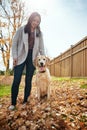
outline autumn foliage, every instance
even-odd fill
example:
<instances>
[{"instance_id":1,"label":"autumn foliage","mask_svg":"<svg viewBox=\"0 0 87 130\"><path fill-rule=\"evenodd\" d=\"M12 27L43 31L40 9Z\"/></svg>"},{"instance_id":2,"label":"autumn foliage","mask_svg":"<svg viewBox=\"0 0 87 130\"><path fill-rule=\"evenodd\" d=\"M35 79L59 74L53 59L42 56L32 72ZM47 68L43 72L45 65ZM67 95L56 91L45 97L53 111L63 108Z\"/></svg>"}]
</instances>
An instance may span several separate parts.
<instances>
[{"instance_id":1,"label":"autumn foliage","mask_svg":"<svg viewBox=\"0 0 87 130\"><path fill-rule=\"evenodd\" d=\"M72 81L70 80L62 80L64 81L57 80L51 81L51 97L49 101L45 99L43 99L39 102L37 99L36 90L35 81L33 78L33 86L32 90L31 95L29 98L28 103L24 106L23 104L22 106L23 96L23 90L19 92L19 94L17 102L17 109L14 111L9 111L8 108L10 104L10 97L4 97L0 99L0 130L87 130L87 89L85 88L83 89L79 87L83 84L85 84L87 83L86 79L84 82L79 80Z\"/></svg>"},{"instance_id":2,"label":"autumn foliage","mask_svg":"<svg viewBox=\"0 0 87 130\"><path fill-rule=\"evenodd\" d=\"M12 40L14 35L17 30L26 20L25 11L26 13L25 8L24 2L17 0L12 0L8 1L10 0L4 1L2 0L0 3L0 51L2 55L3 62L6 69L6 71L8 71L10 67L11 54Z\"/></svg>"}]
</instances>

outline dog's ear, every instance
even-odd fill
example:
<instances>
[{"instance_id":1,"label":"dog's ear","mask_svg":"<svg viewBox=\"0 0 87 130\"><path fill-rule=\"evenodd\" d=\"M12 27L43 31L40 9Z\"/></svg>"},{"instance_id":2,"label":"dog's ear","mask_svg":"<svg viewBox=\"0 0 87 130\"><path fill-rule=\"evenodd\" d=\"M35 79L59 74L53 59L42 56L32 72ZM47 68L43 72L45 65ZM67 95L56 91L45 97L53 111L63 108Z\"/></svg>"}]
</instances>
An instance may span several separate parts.
<instances>
[{"instance_id":1,"label":"dog's ear","mask_svg":"<svg viewBox=\"0 0 87 130\"><path fill-rule=\"evenodd\" d=\"M47 65L49 65L51 60L50 59L49 57L46 57L47 61Z\"/></svg>"},{"instance_id":2,"label":"dog's ear","mask_svg":"<svg viewBox=\"0 0 87 130\"><path fill-rule=\"evenodd\" d=\"M37 59L36 57L33 63L36 68L37 65Z\"/></svg>"},{"instance_id":3,"label":"dog's ear","mask_svg":"<svg viewBox=\"0 0 87 130\"><path fill-rule=\"evenodd\" d=\"M37 61L39 56L37 56L34 61L33 63L36 68L37 65Z\"/></svg>"}]
</instances>

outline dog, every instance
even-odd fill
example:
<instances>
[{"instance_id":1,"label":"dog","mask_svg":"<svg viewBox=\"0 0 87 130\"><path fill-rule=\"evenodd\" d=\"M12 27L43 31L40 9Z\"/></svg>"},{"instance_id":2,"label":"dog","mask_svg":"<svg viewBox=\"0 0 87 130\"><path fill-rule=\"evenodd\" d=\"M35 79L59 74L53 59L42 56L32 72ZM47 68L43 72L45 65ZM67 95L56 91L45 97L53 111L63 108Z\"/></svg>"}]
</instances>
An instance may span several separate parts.
<instances>
[{"instance_id":1,"label":"dog","mask_svg":"<svg viewBox=\"0 0 87 130\"><path fill-rule=\"evenodd\" d=\"M37 58L35 60L36 74L36 79L37 93L37 97L39 101L43 98L47 97L48 101L50 98L50 82L51 78L49 70L47 67L50 62L50 59L47 57L43 55L41 55L37 56Z\"/></svg>"}]
</instances>

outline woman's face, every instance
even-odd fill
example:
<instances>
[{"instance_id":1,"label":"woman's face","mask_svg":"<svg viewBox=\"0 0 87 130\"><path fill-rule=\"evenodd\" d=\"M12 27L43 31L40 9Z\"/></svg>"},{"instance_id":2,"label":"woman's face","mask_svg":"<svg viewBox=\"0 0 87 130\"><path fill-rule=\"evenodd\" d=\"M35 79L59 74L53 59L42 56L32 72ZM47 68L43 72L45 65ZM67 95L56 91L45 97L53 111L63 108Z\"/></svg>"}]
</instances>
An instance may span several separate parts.
<instances>
[{"instance_id":1,"label":"woman's face","mask_svg":"<svg viewBox=\"0 0 87 130\"><path fill-rule=\"evenodd\" d=\"M36 16L31 23L31 28L34 29L40 24L40 18L37 16Z\"/></svg>"}]
</instances>

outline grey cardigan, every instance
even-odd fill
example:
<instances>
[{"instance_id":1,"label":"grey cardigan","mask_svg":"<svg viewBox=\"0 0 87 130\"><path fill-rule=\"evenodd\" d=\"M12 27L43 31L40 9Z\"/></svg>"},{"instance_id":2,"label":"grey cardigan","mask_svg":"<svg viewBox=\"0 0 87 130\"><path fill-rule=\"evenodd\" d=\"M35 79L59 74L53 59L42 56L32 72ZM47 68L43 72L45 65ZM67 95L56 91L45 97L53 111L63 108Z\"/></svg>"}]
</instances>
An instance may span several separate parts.
<instances>
[{"instance_id":1,"label":"grey cardigan","mask_svg":"<svg viewBox=\"0 0 87 130\"><path fill-rule=\"evenodd\" d=\"M19 65L25 61L28 54L28 50L29 48L28 43L29 45L28 40L28 34L26 33L24 33L24 26L23 26L19 28L14 36L12 46L12 54L13 58L17 58L18 62L17 61L17 65ZM43 41L42 32L40 36L41 37L36 37L36 29L35 31L35 41L33 51L32 61L34 62L34 61L37 56L37 55L42 54L40 55L45 55L45 50Z\"/></svg>"}]
</instances>

